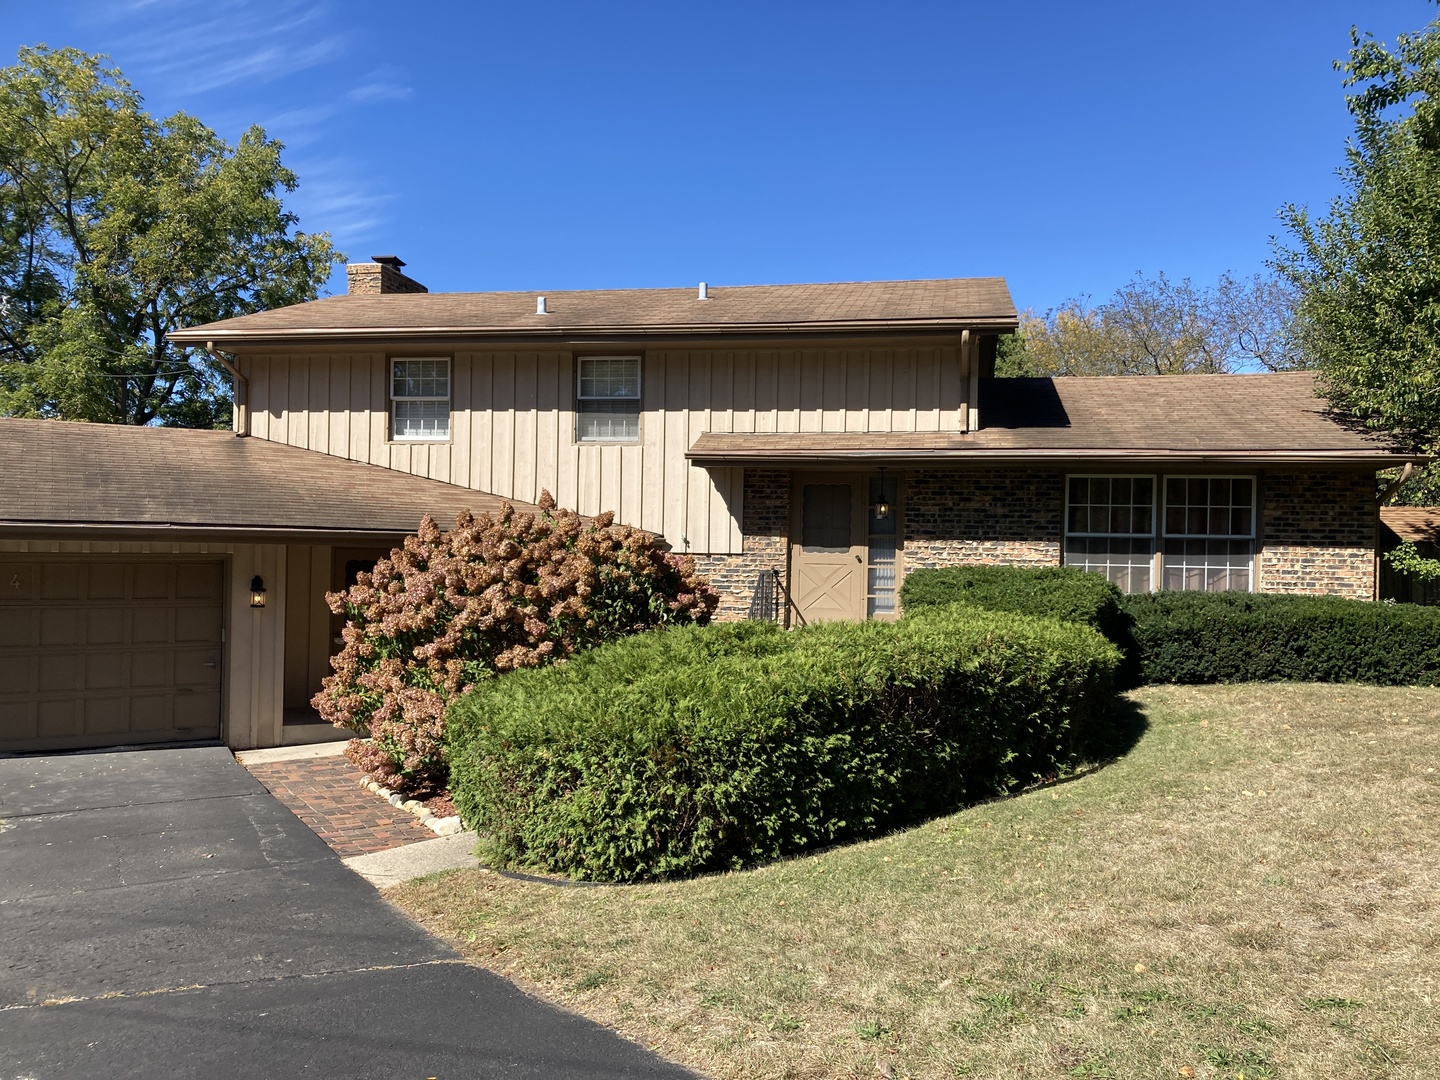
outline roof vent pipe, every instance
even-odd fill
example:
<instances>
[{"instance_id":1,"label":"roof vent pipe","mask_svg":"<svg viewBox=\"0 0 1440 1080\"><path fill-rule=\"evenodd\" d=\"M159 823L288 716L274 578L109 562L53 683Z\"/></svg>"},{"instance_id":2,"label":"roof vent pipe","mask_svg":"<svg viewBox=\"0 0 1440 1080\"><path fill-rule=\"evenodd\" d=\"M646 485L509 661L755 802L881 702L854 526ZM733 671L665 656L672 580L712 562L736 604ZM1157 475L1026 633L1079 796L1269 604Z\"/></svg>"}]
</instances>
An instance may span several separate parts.
<instances>
[{"instance_id":1,"label":"roof vent pipe","mask_svg":"<svg viewBox=\"0 0 1440 1080\"><path fill-rule=\"evenodd\" d=\"M548 314L545 296L538 296L536 303L536 315L543 315Z\"/></svg>"},{"instance_id":2,"label":"roof vent pipe","mask_svg":"<svg viewBox=\"0 0 1440 1080\"><path fill-rule=\"evenodd\" d=\"M698 289L697 300L709 300L707 282L700 281Z\"/></svg>"}]
</instances>

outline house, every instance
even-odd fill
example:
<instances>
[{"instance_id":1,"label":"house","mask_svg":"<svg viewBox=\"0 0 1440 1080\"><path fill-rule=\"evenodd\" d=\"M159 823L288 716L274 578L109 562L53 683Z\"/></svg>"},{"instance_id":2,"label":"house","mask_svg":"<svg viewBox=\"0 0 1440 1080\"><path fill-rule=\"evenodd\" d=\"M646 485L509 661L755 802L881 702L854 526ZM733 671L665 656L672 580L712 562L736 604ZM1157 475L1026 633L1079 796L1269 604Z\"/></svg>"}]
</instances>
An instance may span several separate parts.
<instances>
[{"instance_id":1,"label":"house","mask_svg":"<svg viewBox=\"0 0 1440 1080\"><path fill-rule=\"evenodd\" d=\"M235 376L234 434L0 419L0 750L221 736L238 749L310 738L308 702L326 671L337 627L323 600L432 513L444 523L462 507L533 506L543 490L586 514L608 509L692 555L722 593L722 618L785 607L798 619L893 618L906 569L976 561L1090 567L1129 589L1206 588L1376 596L1377 470L1415 459L1329 415L1308 374L1016 380L992 378L997 338L1018 323L1003 279L528 293L430 294L392 256L349 267L348 294L179 331L174 340L207 349Z\"/></svg>"},{"instance_id":2,"label":"house","mask_svg":"<svg viewBox=\"0 0 1440 1080\"><path fill-rule=\"evenodd\" d=\"M1440 507L1389 506L1381 509L1380 550L1387 553L1407 541L1415 546L1417 554L1424 558L1440 559ZM1379 594L1382 599L1429 605L1440 605L1440 581L1419 579L1396 570L1383 558L1380 562Z\"/></svg>"}]
</instances>

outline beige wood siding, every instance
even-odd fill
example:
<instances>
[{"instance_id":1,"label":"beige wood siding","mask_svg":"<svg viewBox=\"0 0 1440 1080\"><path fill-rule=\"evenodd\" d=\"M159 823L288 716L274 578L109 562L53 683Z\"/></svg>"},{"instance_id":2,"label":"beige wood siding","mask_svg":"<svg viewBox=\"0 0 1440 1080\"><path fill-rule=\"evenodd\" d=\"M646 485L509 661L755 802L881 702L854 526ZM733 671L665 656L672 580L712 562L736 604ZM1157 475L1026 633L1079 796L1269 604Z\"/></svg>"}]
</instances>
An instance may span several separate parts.
<instances>
[{"instance_id":1,"label":"beige wood siding","mask_svg":"<svg viewBox=\"0 0 1440 1080\"><path fill-rule=\"evenodd\" d=\"M589 514L614 509L620 521L661 533L679 549L716 555L741 551L742 470L693 468L683 455L704 432L813 432L963 431L966 427L968 372L963 370L960 339L948 344L856 348L643 350L641 436L635 444L580 443L575 438L576 350L482 351L427 346L414 354L452 356L452 438L444 442L394 442L389 439L386 354L375 351L244 355L240 362L250 381L251 435L532 502L548 489L561 505ZM635 349L586 349L579 355L634 354Z\"/></svg>"},{"instance_id":2,"label":"beige wood siding","mask_svg":"<svg viewBox=\"0 0 1440 1080\"><path fill-rule=\"evenodd\" d=\"M332 548L328 546L291 546L288 550L286 583L285 626L284 708L288 709L308 709L311 696L320 689L323 678L331 672L330 659L332 652L331 614L324 595L332 589Z\"/></svg>"}]
</instances>

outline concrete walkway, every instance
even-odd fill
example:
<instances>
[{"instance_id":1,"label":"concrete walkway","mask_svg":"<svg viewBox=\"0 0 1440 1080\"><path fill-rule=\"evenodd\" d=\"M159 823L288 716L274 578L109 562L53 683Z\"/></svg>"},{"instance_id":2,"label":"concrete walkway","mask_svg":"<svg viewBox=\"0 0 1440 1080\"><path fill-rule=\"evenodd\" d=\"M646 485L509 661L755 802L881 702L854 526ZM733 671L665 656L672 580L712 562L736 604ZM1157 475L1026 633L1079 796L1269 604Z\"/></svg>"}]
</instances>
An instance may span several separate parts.
<instances>
[{"instance_id":1,"label":"concrete walkway","mask_svg":"<svg viewBox=\"0 0 1440 1080\"><path fill-rule=\"evenodd\" d=\"M683 1077L690 1075L589 1022L528 997L505 980L460 962L452 950L401 915L219 747L0 758L0 1077L205 1077L515 1078Z\"/></svg>"}]
</instances>

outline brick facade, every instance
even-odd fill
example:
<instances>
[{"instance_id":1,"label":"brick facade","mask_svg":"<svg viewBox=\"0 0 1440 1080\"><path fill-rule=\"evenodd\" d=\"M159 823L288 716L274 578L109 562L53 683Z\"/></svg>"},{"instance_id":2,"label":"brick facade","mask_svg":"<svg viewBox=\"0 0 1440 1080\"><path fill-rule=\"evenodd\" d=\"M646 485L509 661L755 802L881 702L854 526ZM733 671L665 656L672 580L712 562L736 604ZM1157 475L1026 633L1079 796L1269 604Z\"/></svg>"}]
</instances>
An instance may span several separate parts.
<instances>
[{"instance_id":1,"label":"brick facade","mask_svg":"<svg viewBox=\"0 0 1440 1080\"><path fill-rule=\"evenodd\" d=\"M790 473L784 470L746 469L744 478L742 524L743 553L736 555L695 555L697 569L708 577L721 596L716 618L722 621L742 619L748 614L759 575L773 568L785 576L787 569L789 525Z\"/></svg>"},{"instance_id":2,"label":"brick facade","mask_svg":"<svg viewBox=\"0 0 1440 1080\"><path fill-rule=\"evenodd\" d=\"M919 469L905 473L902 484L903 562L907 569L973 564L1052 566L1061 562L1065 492L1062 469ZM1258 476L1261 520L1258 591L1339 595L1359 599L1374 598L1377 525L1374 475L1369 472L1268 472ZM787 470L745 470L742 555L696 555L696 564L722 595L716 618L727 620L747 617L759 574L772 568L787 573L791 478Z\"/></svg>"},{"instance_id":3,"label":"brick facade","mask_svg":"<svg viewBox=\"0 0 1440 1080\"><path fill-rule=\"evenodd\" d=\"M1358 599L1375 598L1375 557L1378 521L1374 472L1308 472L1264 473L1260 486L1261 548L1258 571L1258 591L1270 593L1332 594Z\"/></svg>"},{"instance_id":4,"label":"brick facade","mask_svg":"<svg viewBox=\"0 0 1440 1080\"><path fill-rule=\"evenodd\" d=\"M904 563L907 568L947 566L978 563L1012 565L1057 565L1060 561L1064 501L1063 472L1010 468L983 470L940 469L918 470L907 474L904 483Z\"/></svg>"}]
</instances>

